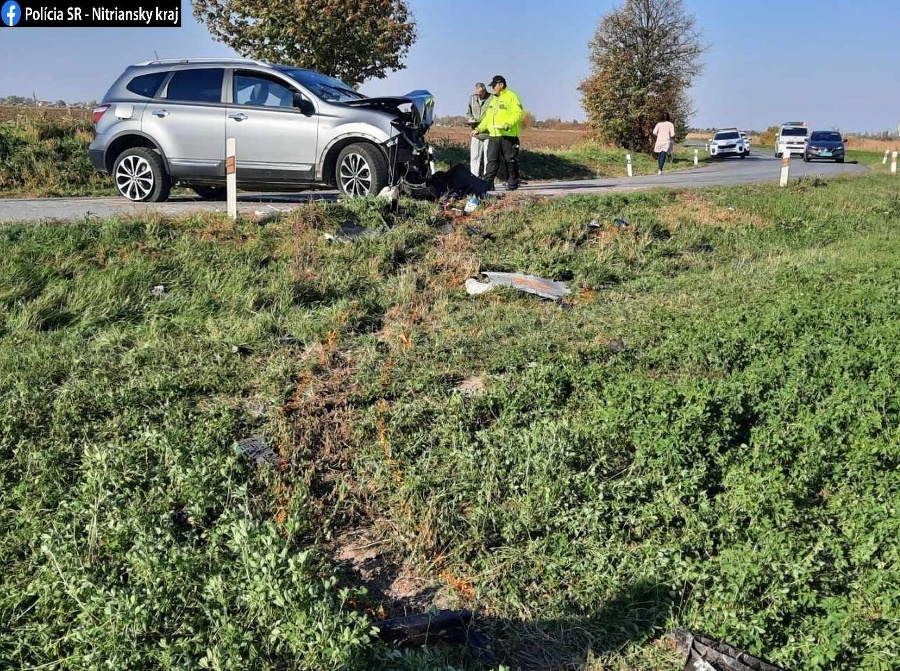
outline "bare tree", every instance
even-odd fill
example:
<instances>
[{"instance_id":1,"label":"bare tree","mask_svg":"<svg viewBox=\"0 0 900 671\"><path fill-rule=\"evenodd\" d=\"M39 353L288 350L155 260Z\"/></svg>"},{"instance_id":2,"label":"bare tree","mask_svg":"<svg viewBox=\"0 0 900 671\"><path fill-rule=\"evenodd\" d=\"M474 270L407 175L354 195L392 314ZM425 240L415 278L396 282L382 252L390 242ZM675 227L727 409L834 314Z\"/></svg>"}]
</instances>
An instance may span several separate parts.
<instances>
[{"instance_id":1,"label":"bare tree","mask_svg":"<svg viewBox=\"0 0 900 671\"><path fill-rule=\"evenodd\" d=\"M603 17L590 44L591 73L581 84L582 102L592 131L598 139L636 150L651 151L653 143L652 129L664 111L669 111L680 138L686 133L688 120L692 112L687 92L693 79L703 70L700 58L705 48L695 27L694 18L686 14L681 0L626 0L624 6Z\"/></svg>"},{"instance_id":2,"label":"bare tree","mask_svg":"<svg viewBox=\"0 0 900 671\"><path fill-rule=\"evenodd\" d=\"M403 60L416 36L415 25L405 0L192 0L194 16L207 26L214 38L225 43L243 56L316 70L355 86L371 78L384 78L387 72L404 68Z\"/></svg>"}]
</instances>

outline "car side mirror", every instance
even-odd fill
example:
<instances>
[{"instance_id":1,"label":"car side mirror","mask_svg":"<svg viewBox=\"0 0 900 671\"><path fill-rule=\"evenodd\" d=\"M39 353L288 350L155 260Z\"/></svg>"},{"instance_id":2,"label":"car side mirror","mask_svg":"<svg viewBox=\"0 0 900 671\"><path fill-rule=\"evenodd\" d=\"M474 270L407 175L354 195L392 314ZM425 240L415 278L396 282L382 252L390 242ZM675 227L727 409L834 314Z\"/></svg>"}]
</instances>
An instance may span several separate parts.
<instances>
[{"instance_id":1,"label":"car side mirror","mask_svg":"<svg viewBox=\"0 0 900 671\"><path fill-rule=\"evenodd\" d=\"M306 116L311 116L315 110L311 101L307 99L299 92L295 92L293 95L293 106Z\"/></svg>"}]
</instances>

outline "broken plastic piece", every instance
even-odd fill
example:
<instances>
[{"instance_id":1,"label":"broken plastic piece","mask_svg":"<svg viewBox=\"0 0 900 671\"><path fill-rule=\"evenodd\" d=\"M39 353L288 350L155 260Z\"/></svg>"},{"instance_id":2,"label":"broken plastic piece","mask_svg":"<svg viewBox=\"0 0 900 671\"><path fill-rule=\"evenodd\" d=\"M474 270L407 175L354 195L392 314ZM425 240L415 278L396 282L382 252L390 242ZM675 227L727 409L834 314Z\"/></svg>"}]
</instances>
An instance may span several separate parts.
<instances>
[{"instance_id":1,"label":"broken plastic piece","mask_svg":"<svg viewBox=\"0 0 900 671\"><path fill-rule=\"evenodd\" d=\"M279 462L278 456L275 452L265 441L261 436L255 435L249 437L238 441L235 445L235 450L240 454L253 459L257 466L271 465L278 466Z\"/></svg>"},{"instance_id":2,"label":"broken plastic piece","mask_svg":"<svg viewBox=\"0 0 900 671\"><path fill-rule=\"evenodd\" d=\"M700 634L685 630L676 630L664 636L673 641L679 651L685 655L684 666L684 671L784 671L784 670L725 643Z\"/></svg>"},{"instance_id":3,"label":"broken plastic piece","mask_svg":"<svg viewBox=\"0 0 900 671\"><path fill-rule=\"evenodd\" d=\"M396 202L399 198L400 190L400 186L385 186L379 193L377 197L381 199L386 200L390 202Z\"/></svg>"},{"instance_id":4,"label":"broken plastic piece","mask_svg":"<svg viewBox=\"0 0 900 671\"><path fill-rule=\"evenodd\" d=\"M497 286L492 282L481 282L473 278L468 278L465 283L465 288L470 295L477 295L488 292Z\"/></svg>"},{"instance_id":5,"label":"broken plastic piece","mask_svg":"<svg viewBox=\"0 0 900 671\"><path fill-rule=\"evenodd\" d=\"M559 300L570 294L571 290L565 282L559 282L536 276L517 273L483 272L489 281L484 283L472 278L466 281L465 285L468 293L472 295L484 293L500 285L507 286L552 300Z\"/></svg>"},{"instance_id":6,"label":"broken plastic piece","mask_svg":"<svg viewBox=\"0 0 900 671\"><path fill-rule=\"evenodd\" d=\"M162 284L153 286L150 290L151 295L159 297L164 295L166 292L166 287Z\"/></svg>"},{"instance_id":7,"label":"broken plastic piece","mask_svg":"<svg viewBox=\"0 0 900 671\"><path fill-rule=\"evenodd\" d=\"M345 222L338 227L338 229L335 234L324 233L326 239L344 243L349 243L356 239L363 237L378 237L384 234L380 231L364 227L350 222Z\"/></svg>"},{"instance_id":8,"label":"broken plastic piece","mask_svg":"<svg viewBox=\"0 0 900 671\"><path fill-rule=\"evenodd\" d=\"M621 218L615 218L613 222L618 228L625 228L629 226L629 223L625 220Z\"/></svg>"}]
</instances>

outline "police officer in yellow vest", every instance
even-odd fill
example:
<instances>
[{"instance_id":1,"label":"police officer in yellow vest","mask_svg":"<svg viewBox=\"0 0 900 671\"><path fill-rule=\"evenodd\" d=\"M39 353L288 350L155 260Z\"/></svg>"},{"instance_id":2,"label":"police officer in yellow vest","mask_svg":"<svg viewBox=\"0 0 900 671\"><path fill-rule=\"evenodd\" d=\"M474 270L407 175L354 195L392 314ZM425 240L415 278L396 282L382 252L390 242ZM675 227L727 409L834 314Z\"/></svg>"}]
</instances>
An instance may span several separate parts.
<instances>
[{"instance_id":1,"label":"police officer in yellow vest","mask_svg":"<svg viewBox=\"0 0 900 671\"><path fill-rule=\"evenodd\" d=\"M516 93L507 88L505 77L495 74L489 85L493 93L489 107L478 125L470 134L474 137L483 132L489 133L489 141L487 151L487 165L483 179L491 183L493 189L493 181L499 169L501 157L506 163L508 175L507 190L516 190L519 186L519 169L518 165L519 143L519 125L524 113L520 100Z\"/></svg>"}]
</instances>

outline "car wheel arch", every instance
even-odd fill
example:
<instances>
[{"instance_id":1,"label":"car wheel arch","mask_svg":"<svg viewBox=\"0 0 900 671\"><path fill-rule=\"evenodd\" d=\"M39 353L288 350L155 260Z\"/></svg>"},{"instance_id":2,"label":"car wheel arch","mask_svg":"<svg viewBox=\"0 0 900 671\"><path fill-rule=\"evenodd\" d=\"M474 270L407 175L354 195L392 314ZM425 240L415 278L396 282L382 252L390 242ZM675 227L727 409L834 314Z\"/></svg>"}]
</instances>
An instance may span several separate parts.
<instances>
[{"instance_id":1,"label":"car wheel arch","mask_svg":"<svg viewBox=\"0 0 900 671\"><path fill-rule=\"evenodd\" d=\"M338 159L342 151L347 147L354 144L364 144L369 145L376 149L383 157L390 170L389 157L382 144L378 142L375 138L370 136L350 135L334 139L323 154L321 170L321 176L322 180L337 187L338 180L336 171Z\"/></svg>"},{"instance_id":2,"label":"car wheel arch","mask_svg":"<svg viewBox=\"0 0 900 671\"><path fill-rule=\"evenodd\" d=\"M156 152L159 156L162 163L162 167L171 175L171 172L167 157L163 153L158 145L148 136L139 132L130 131L117 136L111 140L106 149L104 160L107 172L111 174L117 159L123 152L135 147L144 147Z\"/></svg>"}]
</instances>

